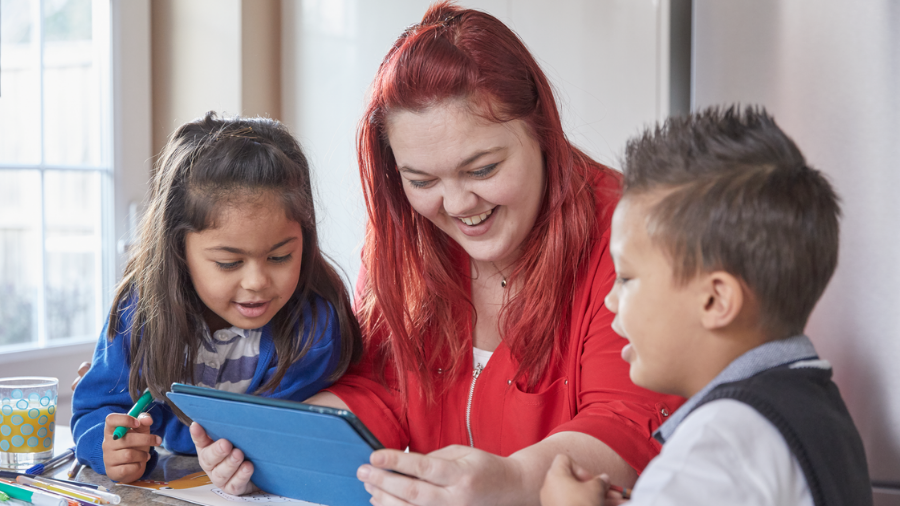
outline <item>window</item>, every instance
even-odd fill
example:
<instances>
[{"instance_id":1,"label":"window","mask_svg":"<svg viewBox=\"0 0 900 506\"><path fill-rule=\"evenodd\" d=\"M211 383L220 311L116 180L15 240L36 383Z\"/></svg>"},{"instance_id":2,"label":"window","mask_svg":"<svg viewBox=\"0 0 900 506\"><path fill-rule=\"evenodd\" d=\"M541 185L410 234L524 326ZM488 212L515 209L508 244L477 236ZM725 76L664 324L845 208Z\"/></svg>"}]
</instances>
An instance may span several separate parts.
<instances>
[{"instance_id":1,"label":"window","mask_svg":"<svg viewBox=\"0 0 900 506\"><path fill-rule=\"evenodd\" d=\"M42 347L96 339L110 298L113 262L110 217L112 197L110 86L110 21L108 0L0 0L0 350Z\"/></svg>"}]
</instances>

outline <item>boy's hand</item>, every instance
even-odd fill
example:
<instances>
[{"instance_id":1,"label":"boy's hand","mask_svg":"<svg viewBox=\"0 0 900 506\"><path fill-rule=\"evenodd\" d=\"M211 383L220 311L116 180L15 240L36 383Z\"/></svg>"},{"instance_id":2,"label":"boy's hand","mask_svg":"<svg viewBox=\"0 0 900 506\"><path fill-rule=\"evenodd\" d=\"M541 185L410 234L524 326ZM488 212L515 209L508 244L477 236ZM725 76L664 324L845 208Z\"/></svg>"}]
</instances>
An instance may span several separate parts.
<instances>
[{"instance_id":1,"label":"boy's hand","mask_svg":"<svg viewBox=\"0 0 900 506\"><path fill-rule=\"evenodd\" d=\"M232 495L241 495L259 490L250 481L254 469L252 463L244 460L243 453L238 449L233 447L229 441L224 439L213 441L199 424L193 422L190 427L190 434L196 448L201 467L215 486Z\"/></svg>"},{"instance_id":2,"label":"boy's hand","mask_svg":"<svg viewBox=\"0 0 900 506\"><path fill-rule=\"evenodd\" d=\"M566 455L562 454L556 456L547 474L540 492L541 506L602 506L616 503L604 501L609 488L608 483L600 477L593 476L580 466L575 463Z\"/></svg>"},{"instance_id":3,"label":"boy's hand","mask_svg":"<svg viewBox=\"0 0 900 506\"><path fill-rule=\"evenodd\" d=\"M150 427L153 422L152 417L146 413L142 413L137 419L125 414L109 414L105 420L104 438L102 446L103 458L107 476L114 481L125 483L130 483L140 478L144 473L147 462L150 458L150 448L161 444L161 438L150 433ZM116 428L121 426L130 428L123 439L113 440L113 434Z\"/></svg>"}]
</instances>

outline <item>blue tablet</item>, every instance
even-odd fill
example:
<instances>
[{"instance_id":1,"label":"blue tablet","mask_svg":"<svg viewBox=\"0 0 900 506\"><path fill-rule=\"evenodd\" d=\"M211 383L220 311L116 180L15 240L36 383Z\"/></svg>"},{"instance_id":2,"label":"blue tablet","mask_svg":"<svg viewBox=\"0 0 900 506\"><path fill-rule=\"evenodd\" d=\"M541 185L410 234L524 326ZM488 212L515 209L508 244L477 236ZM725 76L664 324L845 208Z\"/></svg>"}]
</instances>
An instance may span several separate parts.
<instances>
[{"instance_id":1,"label":"blue tablet","mask_svg":"<svg viewBox=\"0 0 900 506\"><path fill-rule=\"evenodd\" d=\"M384 448L355 415L348 411L244 394L231 393L203 387L174 383L167 397L190 418L203 426L212 439L228 439L254 466L253 483L266 492L330 506L354 506L368 503L371 497L356 476L357 467L368 462L371 451Z\"/></svg>"}]
</instances>

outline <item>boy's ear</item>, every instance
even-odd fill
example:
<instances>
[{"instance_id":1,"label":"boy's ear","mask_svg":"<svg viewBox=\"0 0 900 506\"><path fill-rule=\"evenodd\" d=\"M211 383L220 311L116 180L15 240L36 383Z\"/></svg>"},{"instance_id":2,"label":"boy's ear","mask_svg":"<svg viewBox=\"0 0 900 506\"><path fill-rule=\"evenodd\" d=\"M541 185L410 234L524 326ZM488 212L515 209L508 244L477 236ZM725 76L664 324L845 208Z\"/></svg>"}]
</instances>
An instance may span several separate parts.
<instances>
[{"instance_id":1,"label":"boy's ear","mask_svg":"<svg viewBox=\"0 0 900 506\"><path fill-rule=\"evenodd\" d=\"M725 271L714 271L705 276L704 290L705 300L701 315L701 323L706 330L714 330L723 328L731 324L740 314L745 303L743 286L739 279Z\"/></svg>"}]
</instances>

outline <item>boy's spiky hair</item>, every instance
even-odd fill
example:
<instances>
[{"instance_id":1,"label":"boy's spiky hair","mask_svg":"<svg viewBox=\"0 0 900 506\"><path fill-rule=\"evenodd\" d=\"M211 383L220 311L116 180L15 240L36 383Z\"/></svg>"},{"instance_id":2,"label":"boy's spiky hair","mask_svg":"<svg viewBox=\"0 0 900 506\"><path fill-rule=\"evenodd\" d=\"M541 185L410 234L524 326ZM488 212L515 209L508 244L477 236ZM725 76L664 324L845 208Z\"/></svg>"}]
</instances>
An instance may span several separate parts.
<instances>
[{"instance_id":1,"label":"boy's spiky hair","mask_svg":"<svg viewBox=\"0 0 900 506\"><path fill-rule=\"evenodd\" d=\"M625 153L623 198L659 192L661 196L653 205L647 218L648 234L670 257L677 282L684 283L699 273L722 269L742 279L760 304L761 326L775 338L801 334L811 312L830 279L838 260L840 202L831 185L820 172L809 167L799 149L763 108L748 107L742 111L734 106L724 109L712 107L685 117L673 117L628 142Z\"/></svg>"}]
</instances>

